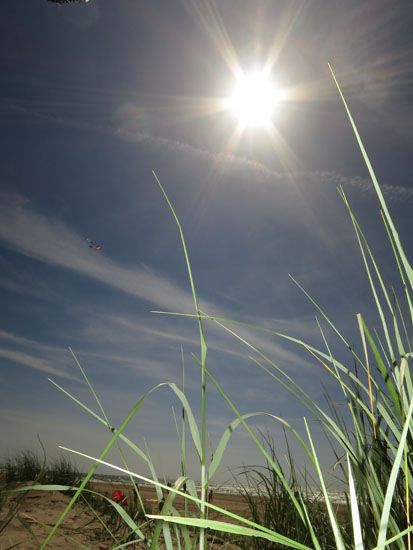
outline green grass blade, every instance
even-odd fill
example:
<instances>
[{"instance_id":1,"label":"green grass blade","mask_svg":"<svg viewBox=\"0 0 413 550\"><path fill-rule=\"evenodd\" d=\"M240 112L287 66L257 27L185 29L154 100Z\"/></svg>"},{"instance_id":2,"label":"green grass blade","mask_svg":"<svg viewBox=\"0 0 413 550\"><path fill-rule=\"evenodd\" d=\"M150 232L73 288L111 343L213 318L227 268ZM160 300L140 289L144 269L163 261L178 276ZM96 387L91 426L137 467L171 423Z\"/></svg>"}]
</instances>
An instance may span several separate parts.
<instances>
[{"instance_id":1,"label":"green grass blade","mask_svg":"<svg viewBox=\"0 0 413 550\"><path fill-rule=\"evenodd\" d=\"M269 541L282 544L287 547L299 550L310 550L312 548L276 533L270 535L262 532L244 527L234 524L213 520L205 520L196 518L149 515L148 517L155 519L160 519L169 522L196 527L245 536L262 538Z\"/></svg>"},{"instance_id":2,"label":"green grass blade","mask_svg":"<svg viewBox=\"0 0 413 550\"><path fill-rule=\"evenodd\" d=\"M107 423L108 428L110 429L111 425L105 412L98 396L94 388L77 358L77 357L70 346L69 350L76 365L79 369L91 392L93 397L95 400L101 412Z\"/></svg>"},{"instance_id":3,"label":"green grass blade","mask_svg":"<svg viewBox=\"0 0 413 550\"><path fill-rule=\"evenodd\" d=\"M407 329L406 324L404 317L399 300L395 291L392 287L392 291L396 308L398 314L402 324L405 341L405 342L408 352L412 352L412 350L410 340ZM406 352L401 353L402 354Z\"/></svg>"},{"instance_id":4,"label":"green grass blade","mask_svg":"<svg viewBox=\"0 0 413 550\"><path fill-rule=\"evenodd\" d=\"M84 496L82 492L81 498L83 499L83 502L88 508L105 531L106 531L113 541L113 543L117 545L121 544L122 541L117 538L116 536L105 522L99 514L88 501Z\"/></svg>"},{"instance_id":5,"label":"green grass blade","mask_svg":"<svg viewBox=\"0 0 413 550\"><path fill-rule=\"evenodd\" d=\"M184 253L187 270L198 323L200 343L201 364L202 368L201 371L201 450L200 456L201 464L201 501L205 501L206 499L208 481L206 473L206 438L207 434L206 425L206 377L205 370L206 364L207 348L202 319L200 312L195 284L193 276L185 239L181 223L169 198L156 173L152 171L154 177L167 203L174 218L179 231L182 248ZM201 529L200 538L200 549L204 550L205 544L204 535L204 531ZM201 517L204 517L205 511L205 506L201 503Z\"/></svg>"},{"instance_id":6,"label":"green grass blade","mask_svg":"<svg viewBox=\"0 0 413 550\"><path fill-rule=\"evenodd\" d=\"M79 369L97 404L107 424L108 429L111 430L111 424L108 417L94 388L81 364L77 358L70 346L69 350L73 358L75 363ZM141 507L145 514L145 508L138 487L137 487L133 478L130 478L130 480ZM126 469L129 469L125 456L122 450L121 446L118 440L117 446L123 463Z\"/></svg>"},{"instance_id":7,"label":"green grass blade","mask_svg":"<svg viewBox=\"0 0 413 550\"><path fill-rule=\"evenodd\" d=\"M192 501L199 507L198 499L198 495L195 483L193 479L188 479L186 486L188 494L192 497Z\"/></svg>"},{"instance_id":8,"label":"green grass blade","mask_svg":"<svg viewBox=\"0 0 413 550\"><path fill-rule=\"evenodd\" d=\"M252 417L258 416L267 415L267 413L261 412L256 412L252 413L249 413L241 416L241 418L236 418L227 428L224 432L213 454L213 458L209 466L208 471L208 477L210 481L216 472L219 466L222 459L224 453L234 430L239 426L242 421Z\"/></svg>"},{"instance_id":9,"label":"green grass blade","mask_svg":"<svg viewBox=\"0 0 413 550\"><path fill-rule=\"evenodd\" d=\"M259 355L266 361L289 382L291 383L291 387L281 379L278 378L255 359L250 358L255 362L269 374L273 377L304 404L317 418L323 418L326 422L326 426L338 429L331 419L310 397L297 383L264 354L238 334L222 323L232 324L239 326L251 328L260 332L268 333L287 340L312 351L328 361L330 360L330 356L321 351L300 339L286 335L282 333L248 323L233 320L219 317L205 315L202 317L213 321L241 342ZM397 427L387 409L387 398L381 391L373 377L372 383L380 394L383 402L378 401L376 405L378 410L390 428L397 441L400 436L400 432ZM368 396L369 392L368 389L356 375L348 369L339 361L335 358L335 364L342 372L346 374L355 385ZM332 431L334 437L341 436L338 440L346 452L353 454L353 450L349 446L345 444L345 439L339 431ZM360 407L369 415L368 407L346 386L347 390L357 401ZM383 436L392 452L396 452L391 441L381 429L380 430ZM193 314L184 314L169 312L156 312L158 313L188 317L193 317ZM304 399L300 396L300 392L306 398ZM295 387L298 391L294 390Z\"/></svg>"},{"instance_id":10,"label":"green grass blade","mask_svg":"<svg viewBox=\"0 0 413 550\"><path fill-rule=\"evenodd\" d=\"M159 481L158 477L157 476L155 468L154 468L152 459L150 455L149 449L147 444L146 439L144 439L146 454L148 458L148 466L151 473L152 477L155 481ZM162 501L163 495L161 489L157 486L155 486L156 495L159 503Z\"/></svg>"},{"instance_id":11,"label":"green grass blade","mask_svg":"<svg viewBox=\"0 0 413 550\"><path fill-rule=\"evenodd\" d=\"M402 414L400 400L397 392L384 363L374 340L364 320L362 318L362 324L363 330L366 336L375 358L381 374L384 381L387 387L392 401L395 408L400 416L401 418Z\"/></svg>"},{"instance_id":12,"label":"green grass blade","mask_svg":"<svg viewBox=\"0 0 413 550\"><path fill-rule=\"evenodd\" d=\"M165 490L175 493L175 494L186 498L199 505L202 503L201 499L195 497L190 494L184 493L176 489L141 475L134 472L127 472L125 469L103 460L72 449L61 446L59 447L63 450L99 463L122 473L129 474L136 478ZM217 506L211 503L205 502L205 506L214 511L227 516L235 520L248 526L268 534L273 535L273 531L248 519Z\"/></svg>"},{"instance_id":13,"label":"green grass blade","mask_svg":"<svg viewBox=\"0 0 413 550\"><path fill-rule=\"evenodd\" d=\"M167 194L158 177L154 171L152 171L153 176L158 184L163 195L168 205L176 223L179 231L181 243L183 249L191 290L198 319L201 338L201 360L205 360L207 350L204 335L201 316L199 315L200 311L198 301L196 289L190 262L183 231L182 226L174 208Z\"/></svg>"},{"instance_id":14,"label":"green grass blade","mask_svg":"<svg viewBox=\"0 0 413 550\"><path fill-rule=\"evenodd\" d=\"M324 310L317 302L309 293L309 292L305 290L291 274L289 276L296 285L303 293L316 308L327 322L335 333L348 349L359 363L362 365L364 364L362 362L352 347L346 339L341 333L336 326L330 319Z\"/></svg>"},{"instance_id":15,"label":"green grass blade","mask_svg":"<svg viewBox=\"0 0 413 550\"><path fill-rule=\"evenodd\" d=\"M329 68L341 98L352 127L358 143L359 147L373 183L377 195L394 240L397 250L399 254L411 288L413 288L413 271L404 252L398 233L394 225L388 209L379 184L372 166L351 113L338 82L330 64L329 63Z\"/></svg>"},{"instance_id":16,"label":"green grass blade","mask_svg":"<svg viewBox=\"0 0 413 550\"><path fill-rule=\"evenodd\" d=\"M52 528L42 545L40 550L44 550L51 540L82 492L92 477L100 463L97 461L91 468L83 480L81 484L60 516L54 527ZM119 436L124 430L146 400L152 393L165 384L159 384L150 390L134 405L125 419L122 423L119 429L115 431L99 457L102 460L109 452L117 440Z\"/></svg>"},{"instance_id":17,"label":"green grass blade","mask_svg":"<svg viewBox=\"0 0 413 550\"><path fill-rule=\"evenodd\" d=\"M113 500L101 493L88 489L83 489L82 492L92 494L101 498L109 503L122 518L131 530L143 540L145 539L145 535L141 531L138 526L124 508ZM80 488L65 485L47 484L37 484L35 485L31 485L10 490L10 492L21 492L38 491L55 492L59 491L61 492L76 491Z\"/></svg>"},{"instance_id":18,"label":"green grass blade","mask_svg":"<svg viewBox=\"0 0 413 550\"><path fill-rule=\"evenodd\" d=\"M337 550L345 550L345 546L340 530L337 519L333 510L324 479L318 460L318 459L307 422L304 417L304 422L309 440L313 458L313 462L315 466L321 486L330 521L331 526L334 534Z\"/></svg>"},{"instance_id":19,"label":"green grass blade","mask_svg":"<svg viewBox=\"0 0 413 550\"><path fill-rule=\"evenodd\" d=\"M220 317L203 315L204 319L212 320L237 339L258 354L283 376L292 386L298 390L298 393L292 388L278 378L277 379L284 387L301 401L317 418L325 420L325 424L331 432L335 438L340 434L331 418L315 403L311 399L302 388L281 369L264 354L258 350L238 334L222 323L233 324L237 326L250 328L260 332L271 334L311 350L319 355L324 359L330 361L330 356L300 339L263 327L260 327L253 324ZM401 433L393 419L386 397L373 377L372 383L375 387L376 391L380 394L381 400L376 402L377 409L391 430L393 436L398 441ZM369 392L368 389L356 375L335 358L335 365L364 393L368 396ZM385 431L380 427L380 433L394 455L397 454L391 439L388 437ZM370 413L363 401L359 398L346 386L351 396L355 398L359 406L363 410L369 415ZM346 452L353 454L353 449L346 443L346 439L341 435L337 440ZM180 316L185 317L193 317L193 314L166 312L156 312L163 314ZM266 369L256 359L252 358L260 367ZM300 393L306 396L306 400L301 398ZM381 356L376 348L379 360ZM383 365L385 374L387 368ZM275 377L273 373L269 374Z\"/></svg>"},{"instance_id":20,"label":"green grass blade","mask_svg":"<svg viewBox=\"0 0 413 550\"><path fill-rule=\"evenodd\" d=\"M106 421L97 414L69 392L67 391L58 384L52 380L48 379L50 383L51 383L65 395L75 402L79 406L97 420L101 423L106 426ZM120 434L119 438L127 444L136 454L146 462L149 467L151 466L151 462L147 455L133 442L127 438L124 434ZM110 428L113 433L116 429L112 426ZM158 385L158 387L162 386L167 385L167 383Z\"/></svg>"},{"instance_id":21,"label":"green grass blade","mask_svg":"<svg viewBox=\"0 0 413 550\"><path fill-rule=\"evenodd\" d=\"M413 531L413 526L410 527L405 529L389 539L388 539L383 543L378 546L376 546L371 550L388 550L389 547L393 542L400 541L400 539ZM401 547L404 548L404 546Z\"/></svg>"},{"instance_id":22,"label":"green grass blade","mask_svg":"<svg viewBox=\"0 0 413 550\"><path fill-rule=\"evenodd\" d=\"M394 492L395 487L401 464L408 431L409 431L413 410L413 400L412 398L402 433L400 438L396 456L393 464L387 488L385 498L379 530L379 535L377 543L377 547L384 543L386 537L389 519Z\"/></svg>"},{"instance_id":23,"label":"green grass blade","mask_svg":"<svg viewBox=\"0 0 413 550\"><path fill-rule=\"evenodd\" d=\"M170 491L167 496L160 512L161 515L167 515L170 510L171 510L176 494ZM161 532L163 524L161 520L156 526L152 538L151 547L150 545L151 550L156 550L158 547L158 543ZM186 477L182 477L177 479L174 484L175 489L179 490L186 481ZM169 539L165 540L167 548L172 548L172 542L169 534Z\"/></svg>"},{"instance_id":24,"label":"green grass blade","mask_svg":"<svg viewBox=\"0 0 413 550\"><path fill-rule=\"evenodd\" d=\"M322 351L307 343L301 339L290 336L274 330L252 324L216 316L203 315L203 318L214 322L223 329L259 355L266 361L276 370L295 388L307 399L307 408L313 401L300 385L288 375L269 358L244 338L225 325L229 324L252 329L258 332L267 333L294 343L304 348L308 351L314 352L324 359L329 361L331 357ZM368 395L368 388L360 381L358 377L335 358L333 363ZM156 311L153 313L186 317L194 317L193 314L170 312ZM365 368L361 361L347 342L345 342L347 346L360 364ZM281 382L288 391L292 391L288 386ZM377 386L377 384L373 378L372 383ZM323 316L327 315L323 312ZM330 320L327 321L332 324Z\"/></svg>"},{"instance_id":25,"label":"green grass blade","mask_svg":"<svg viewBox=\"0 0 413 550\"><path fill-rule=\"evenodd\" d=\"M384 356L384 359L387 365L387 368L390 369L392 368L392 364L389 357L388 356L381 338L380 337L376 328L373 329L373 330L376 340L379 344L382 356L382 359Z\"/></svg>"},{"instance_id":26,"label":"green grass blade","mask_svg":"<svg viewBox=\"0 0 413 550\"><path fill-rule=\"evenodd\" d=\"M176 394L187 414L194 445L199 457L201 455L201 447L199 433L193 413L184 393L177 387L175 383L170 383L166 382L158 384L158 385L150 391L151 393L162 387L169 387ZM106 425L106 420L104 420L92 410L58 384L51 379L48 379L52 384L97 420ZM149 464L151 462L142 450L124 436L120 438L127 443L128 440L128 445L133 445L133 450L139 454L139 456ZM114 427L110 426L111 432L115 431Z\"/></svg>"},{"instance_id":27,"label":"green grass blade","mask_svg":"<svg viewBox=\"0 0 413 550\"><path fill-rule=\"evenodd\" d=\"M208 377L227 403L247 432L262 455L274 471L281 482L285 490L289 496L302 521L305 523L306 519L300 503L299 502L290 487L285 477L278 466L246 423L243 417L211 373L207 370ZM301 443L302 439L296 431L284 420L276 416L269 413L264 413L264 415L275 419L288 427Z\"/></svg>"},{"instance_id":28,"label":"green grass blade","mask_svg":"<svg viewBox=\"0 0 413 550\"><path fill-rule=\"evenodd\" d=\"M409 290L402 267L400 263L399 255L396 248L388 223L384 214L381 209L381 215L389 238L399 271L406 296L407 302L408 303L411 320L413 323L413 306Z\"/></svg>"},{"instance_id":29,"label":"green grass blade","mask_svg":"<svg viewBox=\"0 0 413 550\"><path fill-rule=\"evenodd\" d=\"M361 314L357 314L357 319L363 347L364 352L365 356L365 363L367 372L369 393L371 420L373 429L374 437L376 437L376 420L374 414L373 394L372 392L371 377L369 363L367 347L366 342L365 333L363 329L363 318Z\"/></svg>"},{"instance_id":30,"label":"green grass blade","mask_svg":"<svg viewBox=\"0 0 413 550\"><path fill-rule=\"evenodd\" d=\"M301 494L300 495L300 499L305 515L309 532L313 543L314 547L315 550L323 550L320 545L315 533L314 528L311 521L307 508Z\"/></svg>"},{"instance_id":31,"label":"green grass blade","mask_svg":"<svg viewBox=\"0 0 413 550\"><path fill-rule=\"evenodd\" d=\"M347 453L348 471L349 480L350 498L352 521L355 550L364 550L364 547L362 537L362 533L360 521L360 517L355 486L353 477L349 455Z\"/></svg>"},{"instance_id":32,"label":"green grass blade","mask_svg":"<svg viewBox=\"0 0 413 550\"><path fill-rule=\"evenodd\" d=\"M185 409L186 408L182 407L182 415L181 438L181 475L186 477L186 426ZM182 391L185 395L185 362L184 357L183 348L181 345L182 376Z\"/></svg>"},{"instance_id":33,"label":"green grass blade","mask_svg":"<svg viewBox=\"0 0 413 550\"><path fill-rule=\"evenodd\" d=\"M185 395L175 383L168 383L169 387L174 391L181 403L185 411L190 430L195 448L200 460L202 461L203 452L202 451L202 445L197 425L190 405Z\"/></svg>"},{"instance_id":34,"label":"green grass blade","mask_svg":"<svg viewBox=\"0 0 413 550\"><path fill-rule=\"evenodd\" d=\"M395 356L389 333L388 327L385 318L373 279L363 246L363 240L366 247L373 265L388 306L391 313L394 319L394 312L385 286L379 269L366 239L357 221L349 204L346 196L342 188L340 189L341 195L350 215L353 224L366 271L377 309L382 325L392 363L395 361ZM397 331L397 321L395 327Z\"/></svg>"}]
</instances>

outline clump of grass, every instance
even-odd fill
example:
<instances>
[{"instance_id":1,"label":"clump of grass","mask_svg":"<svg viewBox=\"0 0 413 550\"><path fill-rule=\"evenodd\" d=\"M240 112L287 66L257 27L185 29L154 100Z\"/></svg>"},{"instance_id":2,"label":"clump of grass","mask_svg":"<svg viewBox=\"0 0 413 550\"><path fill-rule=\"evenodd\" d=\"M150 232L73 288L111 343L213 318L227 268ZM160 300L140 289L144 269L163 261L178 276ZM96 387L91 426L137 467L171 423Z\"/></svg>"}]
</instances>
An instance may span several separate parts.
<instances>
[{"instance_id":1,"label":"clump of grass","mask_svg":"<svg viewBox=\"0 0 413 550\"><path fill-rule=\"evenodd\" d=\"M241 490L249 509L249 515L254 522L271 530L304 544L311 544L311 537L307 526L303 524L297 511L278 475L267 460L266 465L245 466L236 474L235 479ZM305 502L309 518L314 527L317 538L324 550L332 550L336 548L334 536L325 505L310 487L305 479L299 479L296 471L296 467L287 442L287 466L290 473L286 473L278 457L275 444L270 434L266 433L262 435L263 442L269 454L281 473L285 477L298 500ZM277 543L272 543L259 538L251 538L251 548L258 550L278 550L286 547ZM344 514L341 519L345 524Z\"/></svg>"},{"instance_id":2,"label":"clump of grass","mask_svg":"<svg viewBox=\"0 0 413 550\"><path fill-rule=\"evenodd\" d=\"M11 457L6 458L2 466L4 479L5 483L36 481L41 481L44 475L45 465L44 463L35 452L28 450L24 450Z\"/></svg>"},{"instance_id":3,"label":"clump of grass","mask_svg":"<svg viewBox=\"0 0 413 550\"><path fill-rule=\"evenodd\" d=\"M81 499L83 503L94 515L101 527L96 530L96 538L98 539L103 531L108 535L116 545L133 541L135 537L135 533L130 528L123 518L114 507L111 499L94 491L86 490L82 494ZM123 506L124 510L134 522L145 523L145 513L134 492L130 491L126 494L127 500L127 506ZM149 539L151 535L150 529L147 529L145 535Z\"/></svg>"},{"instance_id":4,"label":"clump of grass","mask_svg":"<svg viewBox=\"0 0 413 550\"><path fill-rule=\"evenodd\" d=\"M73 462L70 457L60 454L48 463L43 478L43 482L53 485L66 485L76 487L80 482L82 478L82 475Z\"/></svg>"},{"instance_id":5,"label":"clump of grass","mask_svg":"<svg viewBox=\"0 0 413 550\"><path fill-rule=\"evenodd\" d=\"M10 457L6 458L2 465L3 476L4 483L14 483L35 482L61 485L76 486L82 478L82 476L74 464L70 457L60 454L55 458L48 462L45 456L42 460L36 452L29 450L24 450Z\"/></svg>"}]
</instances>

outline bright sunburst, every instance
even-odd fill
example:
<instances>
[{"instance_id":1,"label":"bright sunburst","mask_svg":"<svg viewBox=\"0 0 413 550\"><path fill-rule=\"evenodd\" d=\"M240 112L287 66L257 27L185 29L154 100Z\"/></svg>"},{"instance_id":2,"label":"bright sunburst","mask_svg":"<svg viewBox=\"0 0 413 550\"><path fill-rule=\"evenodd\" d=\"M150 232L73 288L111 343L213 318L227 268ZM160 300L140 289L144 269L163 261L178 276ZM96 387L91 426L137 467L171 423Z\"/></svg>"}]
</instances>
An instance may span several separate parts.
<instances>
[{"instance_id":1,"label":"bright sunburst","mask_svg":"<svg viewBox=\"0 0 413 550\"><path fill-rule=\"evenodd\" d=\"M227 101L227 106L237 117L242 126L266 127L270 126L273 114L276 106L280 99L280 95L275 86L265 74L261 72L256 72L247 75L243 74L239 76L236 86L232 95Z\"/></svg>"}]
</instances>

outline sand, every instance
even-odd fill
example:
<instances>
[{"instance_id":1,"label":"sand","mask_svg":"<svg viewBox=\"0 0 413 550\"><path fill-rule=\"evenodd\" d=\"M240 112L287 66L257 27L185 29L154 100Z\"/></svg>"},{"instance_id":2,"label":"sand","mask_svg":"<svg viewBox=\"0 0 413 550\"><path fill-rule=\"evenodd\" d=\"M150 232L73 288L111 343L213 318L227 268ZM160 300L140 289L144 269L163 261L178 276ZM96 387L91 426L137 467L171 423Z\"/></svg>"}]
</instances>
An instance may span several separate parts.
<instances>
[{"instance_id":1,"label":"sand","mask_svg":"<svg viewBox=\"0 0 413 550\"><path fill-rule=\"evenodd\" d=\"M70 500L70 496L57 492L29 491L17 497L21 499L17 514L0 534L0 550L5 550L14 546L19 550L34 550L38 548ZM83 503L78 503L70 513L61 527L50 543L49 548L64 550L86 547L92 549L105 550L112 546L113 542L90 510ZM212 503L218 506L224 508L244 517L248 517L248 508L243 497L239 495L214 493ZM154 489L147 487L141 487L140 491L148 513L158 513L158 506ZM127 495L130 490L130 486L122 486L122 484L96 483L92 488L110 497L115 489L120 489ZM176 508L180 511L184 508L183 499L178 498L175 503ZM4 506L0 513L0 527L5 518L5 509L9 506ZM228 519L212 512L210 518L228 521ZM8 497L9 505L16 501L16 493ZM227 549L237 549L236 545L226 546ZM141 545L135 548L145 547Z\"/></svg>"}]
</instances>

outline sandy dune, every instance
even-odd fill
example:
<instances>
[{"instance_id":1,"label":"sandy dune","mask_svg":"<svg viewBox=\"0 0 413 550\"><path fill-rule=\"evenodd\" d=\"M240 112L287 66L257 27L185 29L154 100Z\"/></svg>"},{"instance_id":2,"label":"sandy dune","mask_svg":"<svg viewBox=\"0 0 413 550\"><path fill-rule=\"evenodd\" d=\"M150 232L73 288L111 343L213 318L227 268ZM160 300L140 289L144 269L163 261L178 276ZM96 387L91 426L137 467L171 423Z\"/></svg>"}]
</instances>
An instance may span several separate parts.
<instances>
[{"instance_id":1,"label":"sandy dune","mask_svg":"<svg viewBox=\"0 0 413 550\"><path fill-rule=\"evenodd\" d=\"M70 496L57 492L29 491L17 497L21 499L17 513L0 535L0 550L4 550L15 547L19 550L34 550L38 548L70 500ZM73 509L51 542L48 547L61 550L83 548L104 550L110 548L113 542L102 526L85 504L79 503ZM213 493L213 504L244 516L248 514L248 509L242 496L238 495ZM148 512L158 513L158 506L154 490L148 486L140 488L142 499ZM96 483L93 488L101 493L111 496L114 489L120 489L127 495L130 491L130 486L122 486L122 484ZM183 499L178 498L175 503L177 510L182 511L184 507ZM0 526L4 519L6 506L0 512ZM7 498L10 504L16 501L16 497L15 493ZM214 519L229 520L212 513L210 517ZM238 548L233 545L225 548Z\"/></svg>"}]
</instances>

